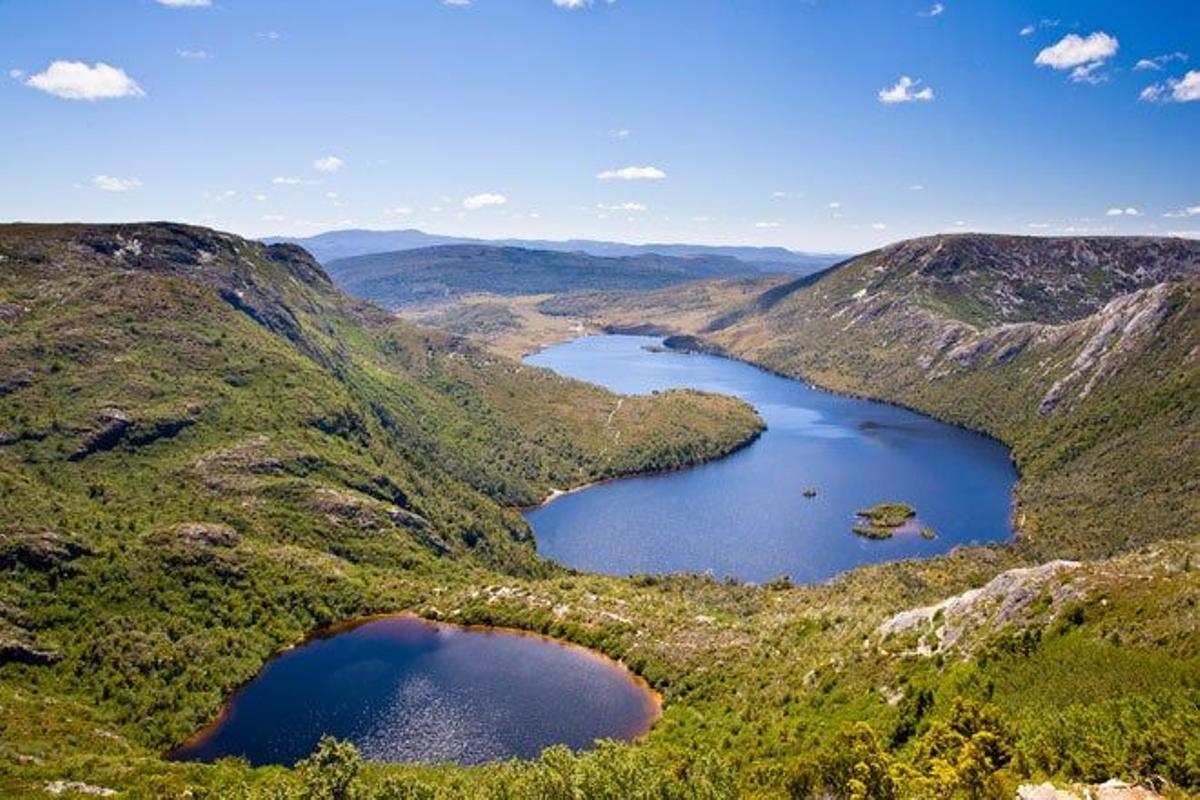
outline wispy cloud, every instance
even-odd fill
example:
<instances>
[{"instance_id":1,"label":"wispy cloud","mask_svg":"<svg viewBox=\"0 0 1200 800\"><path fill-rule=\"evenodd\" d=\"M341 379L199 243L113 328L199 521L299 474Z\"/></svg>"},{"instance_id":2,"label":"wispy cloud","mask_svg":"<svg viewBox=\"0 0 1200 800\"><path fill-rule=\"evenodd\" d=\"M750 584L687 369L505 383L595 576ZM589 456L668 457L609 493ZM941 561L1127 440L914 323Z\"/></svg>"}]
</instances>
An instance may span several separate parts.
<instances>
[{"instance_id":1,"label":"wispy cloud","mask_svg":"<svg viewBox=\"0 0 1200 800\"><path fill-rule=\"evenodd\" d=\"M481 193L467 197L461 202L464 209L471 210L476 210L484 207L505 205L508 201L504 194L490 193Z\"/></svg>"},{"instance_id":2,"label":"wispy cloud","mask_svg":"<svg viewBox=\"0 0 1200 800\"><path fill-rule=\"evenodd\" d=\"M156 0L161 5L176 8L191 8L208 7L212 5L211 0Z\"/></svg>"},{"instance_id":3,"label":"wispy cloud","mask_svg":"<svg viewBox=\"0 0 1200 800\"><path fill-rule=\"evenodd\" d=\"M1119 40L1102 31L1096 31L1083 38L1077 34L1068 34L1055 44L1040 51L1033 62L1039 66L1046 66L1059 71L1070 70L1070 78L1073 82L1098 83L1105 79L1097 72L1119 49Z\"/></svg>"},{"instance_id":4,"label":"wispy cloud","mask_svg":"<svg viewBox=\"0 0 1200 800\"><path fill-rule=\"evenodd\" d=\"M1124 208L1118 207L1110 208L1105 212L1106 216L1113 217L1121 216L1138 217L1143 216L1142 212L1133 207L1126 207Z\"/></svg>"},{"instance_id":5,"label":"wispy cloud","mask_svg":"<svg viewBox=\"0 0 1200 800\"><path fill-rule=\"evenodd\" d=\"M629 166L624 168L606 170L597 174L597 180L661 180L667 177L665 172L653 166Z\"/></svg>"},{"instance_id":6,"label":"wispy cloud","mask_svg":"<svg viewBox=\"0 0 1200 800\"><path fill-rule=\"evenodd\" d=\"M286 176L277 176L271 179L271 183L275 185L279 185L294 186L304 184L303 180L299 178Z\"/></svg>"},{"instance_id":7,"label":"wispy cloud","mask_svg":"<svg viewBox=\"0 0 1200 800\"><path fill-rule=\"evenodd\" d=\"M177 49L177 55L182 58L190 60L206 60L209 56L208 52L202 49Z\"/></svg>"},{"instance_id":8,"label":"wispy cloud","mask_svg":"<svg viewBox=\"0 0 1200 800\"><path fill-rule=\"evenodd\" d=\"M1141 71L1150 70L1155 71L1162 71L1166 65L1175 61L1188 62L1188 54L1177 51L1172 53L1141 59L1135 64L1134 71Z\"/></svg>"},{"instance_id":9,"label":"wispy cloud","mask_svg":"<svg viewBox=\"0 0 1200 800\"><path fill-rule=\"evenodd\" d=\"M753 224L756 229L770 229L779 228L782 224L778 221L758 221Z\"/></svg>"},{"instance_id":10,"label":"wispy cloud","mask_svg":"<svg viewBox=\"0 0 1200 800\"><path fill-rule=\"evenodd\" d=\"M905 75L900 77L898 81L893 86L882 89L878 92L878 101L884 104L894 104L916 102L929 102L934 100L934 92L931 87L917 88L921 81Z\"/></svg>"},{"instance_id":11,"label":"wispy cloud","mask_svg":"<svg viewBox=\"0 0 1200 800\"><path fill-rule=\"evenodd\" d=\"M142 182L137 178L122 178L105 175L98 175L92 178L91 183L93 187L102 191L114 193L123 193L142 187Z\"/></svg>"},{"instance_id":12,"label":"wispy cloud","mask_svg":"<svg viewBox=\"0 0 1200 800\"><path fill-rule=\"evenodd\" d=\"M1042 19L1035 23L1027 24L1019 30L1019 35L1023 36L1027 36L1031 35L1040 29L1049 28L1056 28L1059 24L1059 20L1055 19Z\"/></svg>"},{"instance_id":13,"label":"wispy cloud","mask_svg":"<svg viewBox=\"0 0 1200 800\"><path fill-rule=\"evenodd\" d=\"M317 171L325 173L331 173L336 172L345 166L345 161L339 157L332 155L315 159L312 165Z\"/></svg>"},{"instance_id":14,"label":"wispy cloud","mask_svg":"<svg viewBox=\"0 0 1200 800\"><path fill-rule=\"evenodd\" d=\"M1200 205L1188 207L1174 211L1167 212L1162 215L1166 218L1180 218L1200 215Z\"/></svg>"},{"instance_id":15,"label":"wispy cloud","mask_svg":"<svg viewBox=\"0 0 1200 800\"><path fill-rule=\"evenodd\" d=\"M630 202L611 204L597 204L598 209L606 211L614 211L641 212L647 210L647 206L643 202Z\"/></svg>"},{"instance_id":16,"label":"wispy cloud","mask_svg":"<svg viewBox=\"0 0 1200 800\"><path fill-rule=\"evenodd\" d=\"M936 17L942 15L945 11L945 7L943 3L935 2L928 10L919 12L919 15L925 17Z\"/></svg>"},{"instance_id":17,"label":"wispy cloud","mask_svg":"<svg viewBox=\"0 0 1200 800\"><path fill-rule=\"evenodd\" d=\"M25 85L64 99L93 101L97 100L145 96L144 90L122 69L100 62L90 66L83 62L55 61L43 71L30 76L25 81Z\"/></svg>"}]
</instances>

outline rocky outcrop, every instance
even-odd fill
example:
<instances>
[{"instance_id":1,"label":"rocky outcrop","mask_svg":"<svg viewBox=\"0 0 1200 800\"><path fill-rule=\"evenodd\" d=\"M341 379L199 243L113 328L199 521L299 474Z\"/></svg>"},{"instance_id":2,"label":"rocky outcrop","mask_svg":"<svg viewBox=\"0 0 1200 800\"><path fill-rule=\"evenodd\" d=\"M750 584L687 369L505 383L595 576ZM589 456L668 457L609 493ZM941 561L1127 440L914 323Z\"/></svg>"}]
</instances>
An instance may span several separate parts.
<instances>
[{"instance_id":1,"label":"rocky outcrop","mask_svg":"<svg viewBox=\"0 0 1200 800\"><path fill-rule=\"evenodd\" d=\"M1003 628L1028 622L1033 601L1045 595L1049 600L1051 617L1066 599L1076 596L1070 581L1070 574L1080 567L1080 562L1057 560L1036 567L1013 569L998 575L981 588L973 589L930 606L912 609L898 613L879 626L875 632L885 650L890 648L896 640L916 635L915 654L930 655L954 649L969 652L971 647Z\"/></svg>"},{"instance_id":2,"label":"rocky outcrop","mask_svg":"<svg viewBox=\"0 0 1200 800\"><path fill-rule=\"evenodd\" d=\"M160 440L172 438L198 421L200 406L191 404L180 414L168 415L138 420L119 408L105 408L97 416L97 426L85 436L82 442L67 458L72 461L79 461L97 453L111 450L122 444L135 447L148 445Z\"/></svg>"},{"instance_id":3,"label":"rocky outcrop","mask_svg":"<svg viewBox=\"0 0 1200 800\"><path fill-rule=\"evenodd\" d=\"M80 795L102 797L110 797L118 795L115 790L108 788L77 781L57 780L49 782L45 785L45 792L52 795Z\"/></svg>"},{"instance_id":4,"label":"rocky outcrop","mask_svg":"<svg viewBox=\"0 0 1200 800\"><path fill-rule=\"evenodd\" d=\"M82 543L53 528L30 529L19 527L0 528L0 570L22 565L31 569L44 570L63 568L76 559L92 553L91 549Z\"/></svg>"},{"instance_id":5,"label":"rocky outcrop","mask_svg":"<svg viewBox=\"0 0 1200 800\"><path fill-rule=\"evenodd\" d=\"M1161 795L1150 789L1116 780L1109 780L1102 784L1090 785L1076 785L1069 788L1056 788L1052 783L1034 784L1022 784L1017 791L1017 800L1161 800Z\"/></svg>"}]
</instances>

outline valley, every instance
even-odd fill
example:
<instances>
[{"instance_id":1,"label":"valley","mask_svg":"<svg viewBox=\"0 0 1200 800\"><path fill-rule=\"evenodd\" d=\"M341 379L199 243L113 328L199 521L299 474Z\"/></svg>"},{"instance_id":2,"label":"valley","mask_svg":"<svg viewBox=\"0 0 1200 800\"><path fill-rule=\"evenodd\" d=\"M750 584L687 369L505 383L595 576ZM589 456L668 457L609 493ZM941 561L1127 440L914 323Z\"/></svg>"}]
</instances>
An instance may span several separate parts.
<instances>
[{"instance_id":1,"label":"valley","mask_svg":"<svg viewBox=\"0 0 1200 800\"><path fill-rule=\"evenodd\" d=\"M1016 543L957 548L937 558L864 565L812 586L772 580L757 585L700 574L613 576L570 570L539 556L517 510L561 488L703 462L741 449L764 424L743 401L683 389L625 398L486 351L461 337L413 327L339 293L305 253L182 225L9 227L0 229L5 327L2 343L4 430L0 476L10 516L3 530L3 662L0 666L0 788L11 797L41 796L48 785L88 785L140 797L311 794L336 774L366 797L545 797L644 792L664 797L799 796L842 789L861 764L870 765L871 796L1010 796L1022 782L1099 783L1113 777L1153 781L1167 795L1183 796L1197 785L1194 712L1199 670L1194 492L1194 270L1149 274L1125 296L1080 298L1078 319L964 320L930 309L922 284L872 291L892 263L875 257L796 284L772 278L766 292L742 303L748 284L685 286L676 323L670 291L539 301L591 305L586 325L648 325L697 337L676 342L727 353L843 391L895 401L992 433L1011 445L1021 471ZM361 763L358 753L331 742L294 770L225 760L213 765L164 761L279 650L330 624L401 610L456 624L522 628L585 645L621 661L663 695L662 717L641 740L577 753L554 747L536 760L471 767ZM1037 409L1056 383L1059 400L1048 412ZM947 326L960 333L941 351L935 346ZM1179 483L1151 479L1169 463ZM867 336L903 344L876 351ZM999 359L1009 336L1025 346Z\"/></svg>"}]
</instances>

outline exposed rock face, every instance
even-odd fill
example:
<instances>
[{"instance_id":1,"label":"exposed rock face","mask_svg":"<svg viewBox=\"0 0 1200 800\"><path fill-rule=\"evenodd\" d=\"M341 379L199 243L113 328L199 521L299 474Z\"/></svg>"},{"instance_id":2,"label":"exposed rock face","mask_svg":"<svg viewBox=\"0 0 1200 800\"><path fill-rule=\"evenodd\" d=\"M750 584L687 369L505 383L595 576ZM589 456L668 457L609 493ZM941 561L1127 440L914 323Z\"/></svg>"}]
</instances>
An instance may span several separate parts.
<instances>
[{"instance_id":1,"label":"exposed rock face","mask_svg":"<svg viewBox=\"0 0 1200 800\"><path fill-rule=\"evenodd\" d=\"M61 659L61 655L54 651L43 649L24 641L0 636L0 665L7 663L16 663L40 666L52 664Z\"/></svg>"},{"instance_id":2,"label":"exposed rock face","mask_svg":"<svg viewBox=\"0 0 1200 800\"><path fill-rule=\"evenodd\" d=\"M1052 783L1034 784L1024 784L1019 787L1017 793L1017 800L1161 800L1161 795L1149 789L1115 780L1111 780L1102 784L1087 786L1077 785L1067 789L1056 788Z\"/></svg>"},{"instance_id":3,"label":"exposed rock face","mask_svg":"<svg viewBox=\"0 0 1200 800\"><path fill-rule=\"evenodd\" d=\"M56 780L46 784L45 791L52 795L75 794L103 797L116 796L117 792L112 789L76 781Z\"/></svg>"},{"instance_id":4,"label":"exposed rock face","mask_svg":"<svg viewBox=\"0 0 1200 800\"><path fill-rule=\"evenodd\" d=\"M136 421L130 415L118 408L105 408L97 415L97 427L85 436L83 441L69 457L70 461L78 461L96 453L111 450L123 443L136 447L150 444L158 440L172 438L196 422L201 407L191 405L180 414Z\"/></svg>"},{"instance_id":5,"label":"exposed rock face","mask_svg":"<svg viewBox=\"0 0 1200 800\"><path fill-rule=\"evenodd\" d=\"M920 285L933 302L950 304L967 312L962 318L971 322L986 320L998 322L1034 321L1060 323L1098 312L1110 299L1169 281L1200 275L1200 243L1183 239L1139 237L1032 237L962 234L925 237L901 242L864 257L882 265L878 280L866 293L893 288L898 284Z\"/></svg>"},{"instance_id":6,"label":"exposed rock face","mask_svg":"<svg viewBox=\"0 0 1200 800\"><path fill-rule=\"evenodd\" d=\"M88 547L57 530L50 528L35 530L20 528L0 529L0 569L6 569L20 564L33 569L44 570L63 567L73 560L92 552Z\"/></svg>"},{"instance_id":7,"label":"exposed rock face","mask_svg":"<svg viewBox=\"0 0 1200 800\"><path fill-rule=\"evenodd\" d=\"M1074 594L1067 576L1081 566L1078 562L1057 560L1036 567L1015 569L999 574L984 586L952 597L934 605L900 612L879 626L876 633L886 646L888 637L908 633L921 635L916 651L919 655L928 655L953 649L967 650L983 636L1005 627L1026 621L1033 600L1049 592L1053 610Z\"/></svg>"}]
</instances>

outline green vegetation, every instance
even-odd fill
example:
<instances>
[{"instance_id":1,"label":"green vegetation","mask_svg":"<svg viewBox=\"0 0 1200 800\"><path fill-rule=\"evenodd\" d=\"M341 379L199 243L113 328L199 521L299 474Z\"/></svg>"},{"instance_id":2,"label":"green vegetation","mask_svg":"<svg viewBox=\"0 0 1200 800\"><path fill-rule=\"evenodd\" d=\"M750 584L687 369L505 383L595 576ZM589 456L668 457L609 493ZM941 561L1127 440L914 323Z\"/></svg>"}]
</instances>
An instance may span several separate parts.
<instances>
[{"instance_id":1,"label":"green vegetation","mask_svg":"<svg viewBox=\"0 0 1200 800\"><path fill-rule=\"evenodd\" d=\"M780 580L758 587L696 575L619 578L573 573L537 557L516 506L606 476L693 463L743 445L761 423L738 401L689 391L626 399L479 350L459 338L411 327L340 295L305 255L195 228L143 226L0 227L0 796L43 797L52 781L75 781L137 797L483 798L1010 797L1021 781L1140 780L1179 798L1200 790L1200 588L1194 503L1195 375L1191 294L1169 287L1155 343L1051 415L1032 415L999 385L1034 371L1017 356L984 383L948 376L961 414L996 413L996 432L1013 431L1022 468L1023 541L1015 547L964 548L942 558L872 566L813 587ZM567 639L621 659L664 695L663 717L643 741L575 754L554 747L535 762L480 766L362 764L352 747L329 740L298 769L174 763L160 756L213 716L230 690L253 676L271 654L320 627L362 615L403 610L458 623L514 626ZM868 368L884 394L895 390L880 348L856 359L840 348L839 375ZM1058 351L1034 342L1056 379L1072 364L1082 332L1067 332ZM1082 551L1113 554L1031 575L1041 556ZM1164 512L1112 516L1116 497L1143 512L1155 498L1173 502ZM721 334L726 348L757 347L753 335ZM1085 481L1079 489L1055 481L1055 468ZM902 341L896 363L921 355ZM1179 424L1161 434L1148 427L1171 419ZM1149 476L1170 455L1174 469Z\"/></svg>"},{"instance_id":2,"label":"green vegetation","mask_svg":"<svg viewBox=\"0 0 1200 800\"><path fill-rule=\"evenodd\" d=\"M506 296L593 290L639 290L656 289L706 278L754 273L759 270L735 258L717 255L665 256L652 253L612 257L596 256L581 252L567 252L472 244L458 244L359 256L331 261L327 265L330 274L345 291L393 309L414 304L443 302L466 295L484 293Z\"/></svg>"},{"instance_id":3,"label":"green vegetation","mask_svg":"<svg viewBox=\"0 0 1200 800\"><path fill-rule=\"evenodd\" d=\"M868 538L879 539L891 538L897 529L902 527L917 514L914 508L904 503L880 503L868 508L856 511L856 516L864 518L866 523L855 524L852 529L854 533Z\"/></svg>"}]
</instances>

